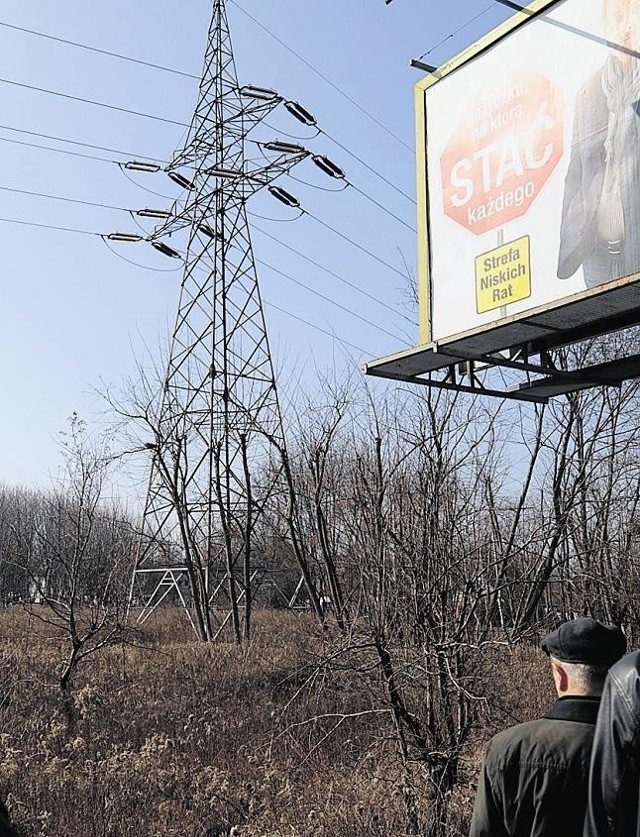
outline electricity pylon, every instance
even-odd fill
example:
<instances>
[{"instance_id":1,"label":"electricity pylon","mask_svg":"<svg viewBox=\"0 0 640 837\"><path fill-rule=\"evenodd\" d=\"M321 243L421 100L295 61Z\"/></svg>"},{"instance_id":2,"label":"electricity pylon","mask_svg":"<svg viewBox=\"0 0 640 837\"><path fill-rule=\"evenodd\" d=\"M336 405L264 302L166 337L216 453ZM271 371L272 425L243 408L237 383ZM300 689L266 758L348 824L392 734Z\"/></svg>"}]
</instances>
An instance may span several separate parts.
<instances>
[{"instance_id":1,"label":"electricity pylon","mask_svg":"<svg viewBox=\"0 0 640 837\"><path fill-rule=\"evenodd\" d=\"M215 633L210 609L215 593L225 588L237 640L241 639L241 609L249 622L251 602L251 558L255 528L278 481L279 468L272 461L275 453L284 454L284 436L247 215L247 200L264 187L285 203L298 205L294 198L273 182L310 154L302 146L281 142L254 142L250 134L281 103L299 120L313 125L314 119L304 108L269 89L238 84L224 0L213 0L213 10L197 104L185 144L165 170L183 192L148 240L164 255L184 258L184 272L154 440L146 446L152 451L152 466L129 602L142 607L137 621L143 621L172 590L183 603L199 636L208 641ZM183 256L167 238L186 236L186 251ZM246 150L248 142L256 150L259 162L249 162Z\"/></svg>"}]
</instances>

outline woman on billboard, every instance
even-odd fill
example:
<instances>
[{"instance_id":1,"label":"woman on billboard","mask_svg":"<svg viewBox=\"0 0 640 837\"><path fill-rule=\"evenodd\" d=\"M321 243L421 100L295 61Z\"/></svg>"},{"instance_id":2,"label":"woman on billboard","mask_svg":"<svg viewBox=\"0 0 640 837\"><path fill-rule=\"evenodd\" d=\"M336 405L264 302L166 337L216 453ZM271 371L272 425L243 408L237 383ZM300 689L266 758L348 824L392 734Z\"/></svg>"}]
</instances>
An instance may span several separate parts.
<instances>
[{"instance_id":1,"label":"woman on billboard","mask_svg":"<svg viewBox=\"0 0 640 837\"><path fill-rule=\"evenodd\" d=\"M640 51L640 3L636 0L603 0L604 26L610 50L604 65L580 90L576 103L572 151L565 183L557 276L562 280L573 276L582 264L585 285L589 288L640 271Z\"/></svg>"}]
</instances>

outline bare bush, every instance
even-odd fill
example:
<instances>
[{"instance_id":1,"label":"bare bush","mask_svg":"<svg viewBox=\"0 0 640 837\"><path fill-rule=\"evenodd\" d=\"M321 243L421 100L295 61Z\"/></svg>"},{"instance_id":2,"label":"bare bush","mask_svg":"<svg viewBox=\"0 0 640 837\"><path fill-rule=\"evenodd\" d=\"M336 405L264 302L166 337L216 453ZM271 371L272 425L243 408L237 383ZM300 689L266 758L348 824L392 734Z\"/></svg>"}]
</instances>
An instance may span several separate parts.
<instances>
[{"instance_id":1,"label":"bare bush","mask_svg":"<svg viewBox=\"0 0 640 837\"><path fill-rule=\"evenodd\" d=\"M68 724L73 725L76 715L70 687L76 669L88 657L122 637L134 534L130 523L114 504L105 504L106 476L114 461L104 441L95 444L88 439L84 423L75 415L70 418L69 431L62 435L63 468L54 488L47 492L25 494L20 492L4 493L8 508L2 518L3 542L2 563L14 585L11 597L30 610L34 618L64 640L57 675L58 685Z\"/></svg>"}]
</instances>

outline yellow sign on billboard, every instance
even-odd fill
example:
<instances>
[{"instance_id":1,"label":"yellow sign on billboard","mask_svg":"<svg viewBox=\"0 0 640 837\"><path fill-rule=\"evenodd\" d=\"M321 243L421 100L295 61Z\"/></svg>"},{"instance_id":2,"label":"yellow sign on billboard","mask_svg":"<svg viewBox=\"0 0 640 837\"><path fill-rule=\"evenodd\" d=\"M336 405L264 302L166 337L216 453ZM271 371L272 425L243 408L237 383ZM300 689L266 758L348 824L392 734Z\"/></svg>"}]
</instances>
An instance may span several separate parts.
<instances>
[{"instance_id":1,"label":"yellow sign on billboard","mask_svg":"<svg viewBox=\"0 0 640 837\"><path fill-rule=\"evenodd\" d=\"M476 299L476 309L479 314L487 312L530 297L531 293L530 244L529 235L520 238L486 252L475 258Z\"/></svg>"}]
</instances>

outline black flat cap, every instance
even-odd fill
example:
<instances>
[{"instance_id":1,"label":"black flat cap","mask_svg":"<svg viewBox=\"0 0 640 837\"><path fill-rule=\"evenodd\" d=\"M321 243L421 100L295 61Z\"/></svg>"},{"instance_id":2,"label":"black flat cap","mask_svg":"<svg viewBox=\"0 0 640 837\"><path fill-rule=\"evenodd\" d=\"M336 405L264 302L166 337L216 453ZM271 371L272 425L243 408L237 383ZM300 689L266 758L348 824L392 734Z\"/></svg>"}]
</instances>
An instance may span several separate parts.
<instances>
[{"instance_id":1,"label":"black flat cap","mask_svg":"<svg viewBox=\"0 0 640 837\"><path fill-rule=\"evenodd\" d=\"M561 661L594 665L613 665L626 651L626 638L620 627L613 625L606 625L590 617L582 617L567 622L544 638L541 644L542 651Z\"/></svg>"}]
</instances>

